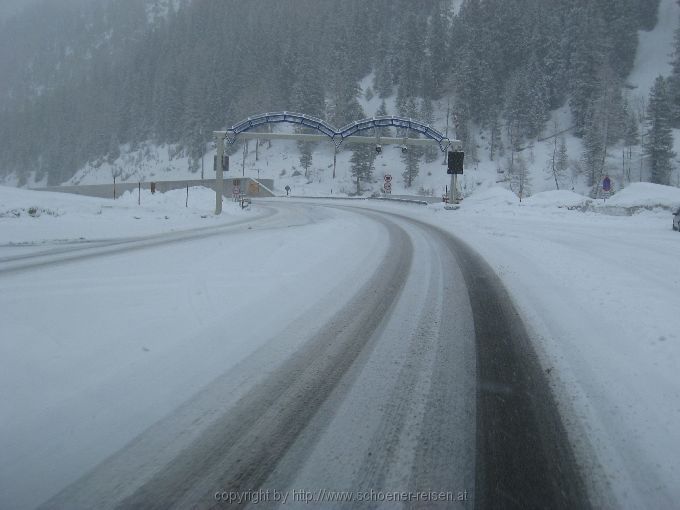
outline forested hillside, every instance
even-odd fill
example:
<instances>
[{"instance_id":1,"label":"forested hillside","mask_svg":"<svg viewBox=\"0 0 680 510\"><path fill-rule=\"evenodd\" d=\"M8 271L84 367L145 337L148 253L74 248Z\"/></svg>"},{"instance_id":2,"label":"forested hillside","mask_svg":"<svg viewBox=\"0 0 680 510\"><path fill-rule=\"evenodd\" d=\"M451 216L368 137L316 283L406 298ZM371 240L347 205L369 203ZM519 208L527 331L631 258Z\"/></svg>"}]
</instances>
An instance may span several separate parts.
<instances>
[{"instance_id":1,"label":"forested hillside","mask_svg":"<svg viewBox=\"0 0 680 510\"><path fill-rule=\"evenodd\" d=\"M451 0L342 0L193 0L189 1L67 0L58 3L46 0L3 22L0 34L0 176L13 172L25 181L32 171L38 181L46 172L49 184L63 182L85 163L103 157L115 160L123 143L133 147L145 141L175 144L196 162L207 147L211 130L226 127L250 114L276 110L295 110L321 117L338 127L365 116L358 101L358 81L373 71L375 84L367 93L385 97L396 94L397 113L430 121L437 101L448 98L457 136L465 141L472 158L476 150L471 125L489 130L493 150L516 149L545 130L550 111L568 103L576 134L585 141L584 170L594 182L605 147L626 138L631 145L639 140L632 106L625 101L626 78L631 71L640 29L649 30L655 26L659 0L465 0L456 12ZM657 86L661 104L668 104L676 87L672 79ZM662 169L656 180L667 179Z\"/></svg>"}]
</instances>

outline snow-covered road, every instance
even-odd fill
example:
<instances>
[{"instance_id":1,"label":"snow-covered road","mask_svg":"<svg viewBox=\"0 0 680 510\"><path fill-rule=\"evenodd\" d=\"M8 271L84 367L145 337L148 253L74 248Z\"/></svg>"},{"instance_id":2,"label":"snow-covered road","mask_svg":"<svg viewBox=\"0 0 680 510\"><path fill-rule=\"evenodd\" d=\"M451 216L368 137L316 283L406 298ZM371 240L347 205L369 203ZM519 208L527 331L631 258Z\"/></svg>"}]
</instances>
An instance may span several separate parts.
<instances>
[{"instance_id":1,"label":"snow-covered road","mask_svg":"<svg viewBox=\"0 0 680 510\"><path fill-rule=\"evenodd\" d=\"M541 503L565 504L582 499L582 487L554 406L533 358L524 328L492 272L478 258L441 231L404 217L349 208L289 201L262 205L263 213L252 221L101 247L50 255L48 261L4 271L3 306L12 311L9 332L15 344L5 343L7 368L1 382L9 391L0 405L13 411L1 430L7 462L2 465L3 492L13 507L30 507L50 496L45 508L167 507L212 506L215 490L246 491L255 488L408 491L445 492L494 507L511 496L531 506ZM555 474L559 471L573 489L565 493ZM43 481L39 491L29 488L36 475Z\"/></svg>"},{"instance_id":2,"label":"snow-covered road","mask_svg":"<svg viewBox=\"0 0 680 510\"><path fill-rule=\"evenodd\" d=\"M677 369L680 364L680 235L670 229L672 217L667 209L645 211L633 216L613 216L558 208L559 194L520 205L512 194L496 189L472 197L455 214L433 207L410 206L405 214L439 226L457 235L482 255L503 281L524 320L556 398L581 465L588 471L589 492L597 508L678 508L680 461L680 382ZM639 207L667 203L680 206L680 189L639 185L612 204ZM372 203L369 207L404 214L405 206Z\"/></svg>"},{"instance_id":3,"label":"snow-covered road","mask_svg":"<svg viewBox=\"0 0 680 510\"><path fill-rule=\"evenodd\" d=\"M0 488L1 499L13 508L32 507L132 440L135 436L267 342L273 340L294 321L306 316L307 328L315 329L334 308L320 309L316 304L331 293L341 302L349 297L375 268L385 244L385 232L349 215L338 218L331 212L315 211L313 217L306 208L292 207L271 218L190 235L171 234L122 246L77 251L78 258L65 264L50 254L50 264L16 271L11 260L12 271L2 275L0 306L3 312L0 382L1 445ZM293 335L290 348L304 338Z\"/></svg>"},{"instance_id":4,"label":"snow-covered road","mask_svg":"<svg viewBox=\"0 0 680 510\"><path fill-rule=\"evenodd\" d=\"M677 377L680 273L677 269L679 236L669 230L664 214L651 212L631 218L577 212L539 204L518 206L505 196L491 194L471 200L455 213L429 207L348 201L261 200L250 212L231 211L227 221L187 215L185 232L163 232L156 212L118 224L119 237L89 242L68 231L56 241L41 240L39 227L60 217L0 221L0 232L11 232L23 242L0 245L0 308L3 312L0 378L0 500L13 508L31 508L50 498L47 507L178 506L197 501L210 507L210 492L235 488L449 490L491 507L509 495L529 504L574 505L587 489L595 507L621 508L672 507L680 497L674 482L679 455L680 383ZM583 486L573 460L587 473ZM18 225L38 226L37 233L19 229ZM467 245L484 256L489 268Z\"/></svg>"}]
</instances>

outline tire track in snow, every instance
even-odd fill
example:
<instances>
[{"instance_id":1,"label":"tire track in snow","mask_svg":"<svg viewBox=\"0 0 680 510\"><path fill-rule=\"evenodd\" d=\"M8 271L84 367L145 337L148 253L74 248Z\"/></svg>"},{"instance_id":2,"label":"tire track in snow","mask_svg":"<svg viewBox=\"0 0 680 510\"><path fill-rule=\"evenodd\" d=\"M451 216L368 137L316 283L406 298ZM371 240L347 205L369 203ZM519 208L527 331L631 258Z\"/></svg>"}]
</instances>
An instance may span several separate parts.
<instances>
[{"instance_id":1,"label":"tire track in snow","mask_svg":"<svg viewBox=\"0 0 680 510\"><path fill-rule=\"evenodd\" d=\"M475 425L476 429L474 499L474 508L547 508L566 509L591 507L582 472L577 463L553 395L522 320L503 284L490 266L464 242L441 229L399 214L387 213L387 217L397 217L426 231L431 238L439 240L455 265L459 267L466 285L474 323L477 372ZM456 427L445 429L445 416L454 417L448 408L454 400L449 392L454 381L445 352L454 344L451 336L439 344L443 351L436 359L441 362L432 377L432 396L428 401L428 408L431 412L429 424L425 422L421 431L420 454L413 469L412 488L439 487L435 481L444 482L456 475L447 469L446 463L436 467L437 460L443 458L437 448L448 448ZM460 308L450 307L443 315L442 335L446 337L454 328L453 314L462 312ZM443 303L452 303L450 288ZM443 506L456 508L456 502ZM460 450L450 449L450 455Z\"/></svg>"},{"instance_id":2,"label":"tire track in snow","mask_svg":"<svg viewBox=\"0 0 680 510\"><path fill-rule=\"evenodd\" d=\"M202 227L180 231L158 234L142 237L117 239L96 241L91 244L65 248L57 248L21 255L0 258L0 275L21 272L55 265L81 261L98 257L113 255L156 247L174 243L202 239L223 234L250 222L268 218L276 214L276 209L265 207L267 213L260 216L240 220L223 225Z\"/></svg>"},{"instance_id":3,"label":"tire track in snow","mask_svg":"<svg viewBox=\"0 0 680 510\"><path fill-rule=\"evenodd\" d=\"M430 260L445 270L432 269L430 278L442 278L440 294L429 301L433 308L421 320L411 347L412 364L402 367L372 442L382 454L362 457L357 480L361 485L376 484L375 490L383 489L399 456L405 421L419 406L412 402L427 393L412 464L408 484L410 490L473 488L474 508L590 508L584 485L547 382L521 320L500 280L478 255L457 238L437 228L401 215L361 211L363 215L382 222L390 232L391 248L382 266L347 305L296 353L252 389L171 462L125 500L111 503L119 508L226 508L226 504L214 505L211 492L222 488L234 492L260 489L297 442L313 445L324 430L309 430L316 417L321 422L333 420L333 406L324 405L331 397L340 399L357 376L394 304L402 298L413 255L413 239L399 223L407 222L427 236L440 261L433 256ZM466 355L456 334L456 316L463 309L450 298L463 292L474 321L474 347L476 351L476 388L460 387L465 378L451 369L456 356ZM469 427L475 443L467 446L468 463L474 464L474 482L456 486L453 480L460 476L449 461L461 451L467 432L461 433L460 427ZM437 346L434 360L420 352L417 340L422 333L430 347ZM446 277L447 269L461 272L468 289L452 288L456 278ZM60 508L58 497L46 504L44 508ZM280 479L289 481L295 475L286 471ZM466 395L454 406L457 391ZM302 465L304 457L289 465ZM441 325L433 327L439 315ZM443 504L455 508L461 503Z\"/></svg>"},{"instance_id":4,"label":"tire track in snow","mask_svg":"<svg viewBox=\"0 0 680 510\"><path fill-rule=\"evenodd\" d=\"M387 311L402 291L411 263L413 249L407 234L393 223L381 220L389 231L392 248L379 269L350 302L314 337L278 369L249 392L202 436L148 482L119 504L117 508L144 508L151 509L182 508L197 501L212 501L209 491L219 487L228 487L230 491L245 491L261 486L316 412L367 345L373 332L378 328Z\"/></svg>"},{"instance_id":5,"label":"tire track in snow","mask_svg":"<svg viewBox=\"0 0 680 510\"><path fill-rule=\"evenodd\" d=\"M477 429L475 497L475 508L542 508L565 509L591 507L581 472L577 463L547 380L523 323L507 291L491 267L470 247L452 235L431 226L429 228L445 238L451 252L456 257L466 282L474 319L477 354Z\"/></svg>"}]
</instances>

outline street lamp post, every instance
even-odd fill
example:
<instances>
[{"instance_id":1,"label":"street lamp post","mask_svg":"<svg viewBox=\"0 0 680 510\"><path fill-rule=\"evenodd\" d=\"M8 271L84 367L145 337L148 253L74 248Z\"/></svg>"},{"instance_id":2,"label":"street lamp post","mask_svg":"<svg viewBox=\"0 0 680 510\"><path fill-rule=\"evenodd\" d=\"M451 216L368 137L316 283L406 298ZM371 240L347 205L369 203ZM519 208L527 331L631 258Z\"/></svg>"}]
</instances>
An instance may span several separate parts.
<instances>
[{"instance_id":1,"label":"street lamp post","mask_svg":"<svg viewBox=\"0 0 680 510\"><path fill-rule=\"evenodd\" d=\"M216 203L215 214L220 215L222 211L223 180L223 167L222 167L225 148L225 135L216 131L215 138L217 151L216 164L216 177L215 181Z\"/></svg>"}]
</instances>

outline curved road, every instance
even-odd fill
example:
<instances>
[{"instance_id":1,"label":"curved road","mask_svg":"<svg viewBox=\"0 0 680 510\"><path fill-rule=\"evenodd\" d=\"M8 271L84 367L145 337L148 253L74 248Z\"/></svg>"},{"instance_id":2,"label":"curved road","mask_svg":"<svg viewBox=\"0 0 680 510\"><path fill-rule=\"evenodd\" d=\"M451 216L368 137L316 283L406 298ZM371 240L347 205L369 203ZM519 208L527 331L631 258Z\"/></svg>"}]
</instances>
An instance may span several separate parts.
<instances>
[{"instance_id":1,"label":"curved road","mask_svg":"<svg viewBox=\"0 0 680 510\"><path fill-rule=\"evenodd\" d=\"M257 371L259 350L201 393L237 395L223 407L195 417L192 407L204 397L200 394L44 504L41 508L219 508L244 507L237 501L221 501L233 497L249 498L251 508L280 507L275 498L288 497L284 508L390 508L396 505L384 500L386 492L406 493L404 506L418 508L589 508L588 498L555 405L525 329L505 289L488 265L460 240L432 226L398 215L344 205L269 201L263 205L271 209L331 207L380 225L390 239L384 260L349 301L342 303L322 328L305 337L296 351L284 353L274 367L245 382L243 373ZM337 491L350 502L331 502L338 494L324 494L322 490ZM432 493L449 493L449 501L432 501ZM192 434L192 423L203 423L200 434ZM372 501L358 502L369 495Z\"/></svg>"}]
</instances>

